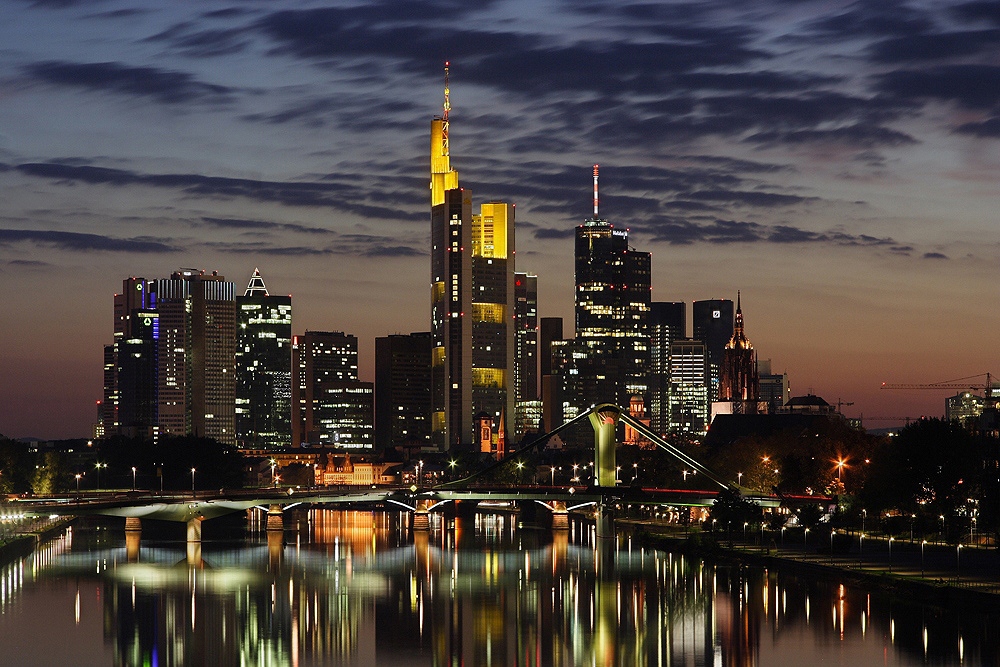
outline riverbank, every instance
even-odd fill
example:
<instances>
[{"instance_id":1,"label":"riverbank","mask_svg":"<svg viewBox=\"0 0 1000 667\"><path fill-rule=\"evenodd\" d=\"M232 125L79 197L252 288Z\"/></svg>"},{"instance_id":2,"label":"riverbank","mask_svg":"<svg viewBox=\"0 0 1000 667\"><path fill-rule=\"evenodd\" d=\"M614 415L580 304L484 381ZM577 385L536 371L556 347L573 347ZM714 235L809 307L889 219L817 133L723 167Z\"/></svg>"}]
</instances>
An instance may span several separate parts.
<instances>
[{"instance_id":1,"label":"riverbank","mask_svg":"<svg viewBox=\"0 0 1000 667\"><path fill-rule=\"evenodd\" d=\"M945 608L971 608L1000 611L1000 553L996 550L900 541L867 536L852 548L832 548L818 544L778 545L773 542L762 544L694 530L625 520L618 523L639 543L654 548L679 551L718 563L737 563L753 565L886 591L923 603ZM962 558L966 561L965 570L961 569Z\"/></svg>"},{"instance_id":2,"label":"riverbank","mask_svg":"<svg viewBox=\"0 0 1000 667\"><path fill-rule=\"evenodd\" d=\"M76 520L71 517L58 517L60 518L40 520L0 542L0 566L17 559L29 555L38 545L55 538Z\"/></svg>"}]
</instances>

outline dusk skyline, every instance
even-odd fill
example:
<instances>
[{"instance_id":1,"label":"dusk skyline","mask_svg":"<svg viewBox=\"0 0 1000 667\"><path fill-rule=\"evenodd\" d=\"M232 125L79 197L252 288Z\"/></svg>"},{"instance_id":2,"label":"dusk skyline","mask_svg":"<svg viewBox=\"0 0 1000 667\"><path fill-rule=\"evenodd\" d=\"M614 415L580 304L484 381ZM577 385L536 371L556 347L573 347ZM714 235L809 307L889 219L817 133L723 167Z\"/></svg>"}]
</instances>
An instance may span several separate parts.
<instances>
[{"instance_id":1,"label":"dusk skyline","mask_svg":"<svg viewBox=\"0 0 1000 667\"><path fill-rule=\"evenodd\" d=\"M943 415L946 392L882 392L880 382L937 382L994 371L987 351L1000 318L995 309L1000 188L1000 6L990 2L683 2L655 3L376 2L201 3L58 0L4 0L0 62L0 281L5 302L0 338L0 433L12 437L84 437L90 429L101 394L102 346L110 342L113 296L128 275L156 277L187 267L218 271L241 288L259 266L272 294L293 294L293 331L341 330L359 337L361 380L373 380L374 337L429 330L430 248L428 137L431 118L441 112L444 61L451 61L451 161L477 202L500 199L516 204L516 271L538 274L538 316L562 318L573 331L573 229L592 213L591 165L601 164L601 216L630 229L630 243L652 255L652 300L677 302L741 296L747 333L760 357L789 374L793 396L813 392L832 402L853 402L844 414L865 417Z\"/></svg>"}]
</instances>

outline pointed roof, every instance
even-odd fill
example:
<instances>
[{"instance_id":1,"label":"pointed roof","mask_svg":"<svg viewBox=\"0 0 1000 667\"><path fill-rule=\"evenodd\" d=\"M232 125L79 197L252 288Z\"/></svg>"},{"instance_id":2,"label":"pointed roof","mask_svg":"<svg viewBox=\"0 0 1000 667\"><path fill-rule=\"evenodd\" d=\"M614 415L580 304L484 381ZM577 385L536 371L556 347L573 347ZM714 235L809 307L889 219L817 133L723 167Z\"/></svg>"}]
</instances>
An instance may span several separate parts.
<instances>
[{"instance_id":1,"label":"pointed roof","mask_svg":"<svg viewBox=\"0 0 1000 667\"><path fill-rule=\"evenodd\" d=\"M254 272L249 282L244 296L269 296L268 292L258 268L255 268Z\"/></svg>"},{"instance_id":2,"label":"pointed roof","mask_svg":"<svg viewBox=\"0 0 1000 667\"><path fill-rule=\"evenodd\" d=\"M745 335L743 317L741 307L741 295L739 290L738 292L737 305L734 323L734 331L729 343L725 346L729 349L752 349L752 345Z\"/></svg>"}]
</instances>

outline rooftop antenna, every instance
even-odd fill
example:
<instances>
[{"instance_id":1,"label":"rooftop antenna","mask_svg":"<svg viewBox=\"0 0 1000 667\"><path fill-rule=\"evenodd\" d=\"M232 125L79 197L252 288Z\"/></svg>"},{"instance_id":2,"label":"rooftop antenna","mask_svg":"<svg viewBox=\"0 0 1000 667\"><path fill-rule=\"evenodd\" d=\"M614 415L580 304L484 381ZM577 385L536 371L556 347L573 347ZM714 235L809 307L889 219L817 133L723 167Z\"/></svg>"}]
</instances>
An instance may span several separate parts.
<instances>
[{"instance_id":1,"label":"rooftop antenna","mask_svg":"<svg viewBox=\"0 0 1000 667\"><path fill-rule=\"evenodd\" d=\"M443 156L450 156L449 131L449 113L451 108L450 101L450 75L449 70L450 66L450 62L446 60L444 70L445 82L442 121L442 140Z\"/></svg>"},{"instance_id":2,"label":"rooftop antenna","mask_svg":"<svg viewBox=\"0 0 1000 667\"><path fill-rule=\"evenodd\" d=\"M594 196L593 197L593 215L594 219L598 219L598 203L599 205L598 189L599 165L595 164L593 167Z\"/></svg>"}]
</instances>

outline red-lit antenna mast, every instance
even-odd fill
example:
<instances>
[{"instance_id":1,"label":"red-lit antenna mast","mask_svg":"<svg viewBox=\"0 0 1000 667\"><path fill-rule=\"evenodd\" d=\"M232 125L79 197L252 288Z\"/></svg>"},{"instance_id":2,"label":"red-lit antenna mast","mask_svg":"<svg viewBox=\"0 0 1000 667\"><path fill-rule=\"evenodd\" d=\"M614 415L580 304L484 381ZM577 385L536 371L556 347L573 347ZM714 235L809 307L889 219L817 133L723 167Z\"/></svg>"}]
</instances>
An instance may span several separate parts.
<instances>
[{"instance_id":1,"label":"red-lit antenna mast","mask_svg":"<svg viewBox=\"0 0 1000 667\"><path fill-rule=\"evenodd\" d=\"M595 164L593 167L593 181L594 185L593 204L593 214L594 220L598 218L599 199L598 196L598 187L599 165Z\"/></svg>"},{"instance_id":2,"label":"red-lit antenna mast","mask_svg":"<svg viewBox=\"0 0 1000 667\"><path fill-rule=\"evenodd\" d=\"M445 82L442 121L442 147L444 156L450 156L449 133L449 114L451 106L450 103L450 76L449 72L450 62L446 60L444 70Z\"/></svg>"}]
</instances>

